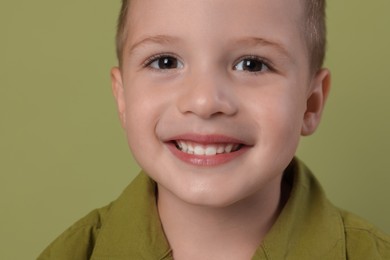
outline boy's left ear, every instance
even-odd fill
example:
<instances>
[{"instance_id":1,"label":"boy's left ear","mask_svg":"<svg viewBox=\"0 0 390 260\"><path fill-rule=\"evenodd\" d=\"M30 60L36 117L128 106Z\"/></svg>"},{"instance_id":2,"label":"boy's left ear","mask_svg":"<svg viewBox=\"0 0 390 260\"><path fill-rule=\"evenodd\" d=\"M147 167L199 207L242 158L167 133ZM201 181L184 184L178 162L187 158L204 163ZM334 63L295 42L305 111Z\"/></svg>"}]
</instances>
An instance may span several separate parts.
<instances>
[{"instance_id":1,"label":"boy's left ear","mask_svg":"<svg viewBox=\"0 0 390 260\"><path fill-rule=\"evenodd\" d=\"M320 122L325 103L327 99L330 89L331 82L330 71L327 69L322 69L317 72L311 83L307 98L306 109L303 120L303 123L301 131L301 135L305 136L310 135L314 133Z\"/></svg>"}]
</instances>

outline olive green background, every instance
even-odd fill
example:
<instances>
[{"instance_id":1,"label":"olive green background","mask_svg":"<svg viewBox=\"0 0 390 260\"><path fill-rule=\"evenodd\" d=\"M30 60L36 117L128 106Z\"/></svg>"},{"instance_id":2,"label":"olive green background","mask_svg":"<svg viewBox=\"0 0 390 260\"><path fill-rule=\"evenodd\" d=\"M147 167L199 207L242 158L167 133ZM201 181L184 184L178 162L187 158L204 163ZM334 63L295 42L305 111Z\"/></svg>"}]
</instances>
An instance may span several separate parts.
<instances>
[{"instance_id":1,"label":"olive green background","mask_svg":"<svg viewBox=\"0 0 390 260\"><path fill-rule=\"evenodd\" d=\"M79 0L57 1L1 0L0 9L0 259L34 259L43 248L68 226L94 208L102 206L115 199L131 180L138 169L128 150L124 135L119 124L110 88L109 68L116 64L114 48L114 30L120 1L104 0L85 1ZM332 201L337 205L359 214L390 234L390 176L389 172L390 138L389 106L390 92L389 78L390 44L390 1L384 0L363 1L347 0L330 0L328 4L329 50L326 64L333 72L333 88L321 127L314 136L303 139L298 154L317 175Z\"/></svg>"}]
</instances>

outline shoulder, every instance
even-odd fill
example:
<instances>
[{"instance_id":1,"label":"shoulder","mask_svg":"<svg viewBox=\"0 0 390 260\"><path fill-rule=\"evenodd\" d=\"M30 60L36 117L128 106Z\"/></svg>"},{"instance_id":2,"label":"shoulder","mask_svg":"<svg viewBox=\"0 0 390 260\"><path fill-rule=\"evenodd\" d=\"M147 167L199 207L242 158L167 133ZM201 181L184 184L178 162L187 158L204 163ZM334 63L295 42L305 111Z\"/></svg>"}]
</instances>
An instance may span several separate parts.
<instances>
[{"instance_id":1,"label":"shoulder","mask_svg":"<svg viewBox=\"0 0 390 260\"><path fill-rule=\"evenodd\" d=\"M349 259L390 259L390 236L389 236L382 232L374 226L370 224L365 220L351 213L341 210L340 209L341 216L343 220L345 233L346 245L347 254Z\"/></svg>"},{"instance_id":2,"label":"shoulder","mask_svg":"<svg viewBox=\"0 0 390 260\"><path fill-rule=\"evenodd\" d=\"M59 260L72 259L76 260L80 259L89 259L92 253L96 239L103 223L109 212L112 204L108 205L109 206L94 210L75 223L65 231L48 246L41 254L38 258L38 260L54 259Z\"/></svg>"},{"instance_id":3,"label":"shoulder","mask_svg":"<svg viewBox=\"0 0 390 260\"><path fill-rule=\"evenodd\" d=\"M41 254L37 260L46 260L50 259L61 260L83 260L92 258L100 254L106 255L108 249L124 248L129 247L128 241L139 241L138 231L140 228L138 223L149 223L155 215L157 219L158 214L155 205L155 183L143 173L137 176L125 189L119 197L106 207L94 210L71 226L50 244ZM122 241L121 245L118 243Z\"/></svg>"}]
</instances>

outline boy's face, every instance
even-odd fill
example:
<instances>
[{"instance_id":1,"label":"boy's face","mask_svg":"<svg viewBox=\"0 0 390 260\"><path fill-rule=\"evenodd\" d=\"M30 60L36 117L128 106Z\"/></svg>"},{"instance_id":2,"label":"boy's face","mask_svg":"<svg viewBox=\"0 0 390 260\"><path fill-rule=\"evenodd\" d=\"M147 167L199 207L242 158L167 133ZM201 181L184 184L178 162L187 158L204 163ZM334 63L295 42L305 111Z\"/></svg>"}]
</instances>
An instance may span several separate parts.
<instances>
[{"instance_id":1,"label":"boy's face","mask_svg":"<svg viewBox=\"0 0 390 260\"><path fill-rule=\"evenodd\" d=\"M294 156L301 134L306 135L312 133L318 124L328 88L328 72L324 70L313 76L309 74L308 54L301 29L304 21L301 0L132 0L127 27L128 34L123 53L123 65L121 69L114 68L112 72L113 86L122 123L126 131L130 147L136 159L144 170L158 183L161 192L168 192L189 203L213 206L226 206L255 194L279 189L282 173Z\"/></svg>"}]
</instances>

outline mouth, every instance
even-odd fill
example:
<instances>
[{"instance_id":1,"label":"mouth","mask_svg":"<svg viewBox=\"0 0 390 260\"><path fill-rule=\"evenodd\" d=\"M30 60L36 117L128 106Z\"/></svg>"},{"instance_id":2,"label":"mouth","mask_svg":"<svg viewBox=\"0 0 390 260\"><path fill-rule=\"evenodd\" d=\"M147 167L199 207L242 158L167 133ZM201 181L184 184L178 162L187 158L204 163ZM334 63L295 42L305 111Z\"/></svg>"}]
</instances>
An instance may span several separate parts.
<instances>
[{"instance_id":1,"label":"mouth","mask_svg":"<svg viewBox=\"0 0 390 260\"><path fill-rule=\"evenodd\" d=\"M190 155L207 156L214 156L220 154L227 154L236 152L240 150L245 145L238 143L220 143L204 144L191 141L183 140L174 140L172 142L176 148L178 150L182 152Z\"/></svg>"},{"instance_id":2,"label":"mouth","mask_svg":"<svg viewBox=\"0 0 390 260\"><path fill-rule=\"evenodd\" d=\"M167 146L174 156L184 162L196 166L204 166L209 167L222 165L234 160L249 151L252 145L243 142L238 139L222 135L207 135L186 134L174 137L166 141Z\"/></svg>"}]
</instances>

